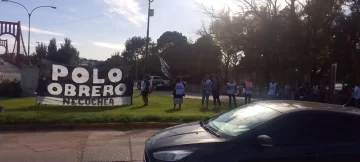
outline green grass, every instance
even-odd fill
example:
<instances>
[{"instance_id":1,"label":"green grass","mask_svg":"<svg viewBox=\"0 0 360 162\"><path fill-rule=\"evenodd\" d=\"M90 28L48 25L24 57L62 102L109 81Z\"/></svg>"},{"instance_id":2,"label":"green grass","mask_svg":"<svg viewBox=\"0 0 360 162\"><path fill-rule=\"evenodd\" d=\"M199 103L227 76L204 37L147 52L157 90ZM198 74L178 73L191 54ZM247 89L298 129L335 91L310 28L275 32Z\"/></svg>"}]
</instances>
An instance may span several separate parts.
<instances>
[{"instance_id":1,"label":"green grass","mask_svg":"<svg viewBox=\"0 0 360 162\"><path fill-rule=\"evenodd\" d=\"M103 107L81 107L67 106L45 105L35 106L35 97L27 98L5 99L0 99L0 105L5 106L5 112L0 113L0 124L57 124L80 123L116 123L139 122L187 122L205 119L206 118L211 117L225 110L224 109L220 110L207 110L201 109L201 101L193 99L185 99L181 110L173 109L172 97L164 96L151 95L149 99L149 106L145 107L142 107L143 103L141 97L135 97L133 101L133 105L127 106Z\"/></svg>"}]
</instances>

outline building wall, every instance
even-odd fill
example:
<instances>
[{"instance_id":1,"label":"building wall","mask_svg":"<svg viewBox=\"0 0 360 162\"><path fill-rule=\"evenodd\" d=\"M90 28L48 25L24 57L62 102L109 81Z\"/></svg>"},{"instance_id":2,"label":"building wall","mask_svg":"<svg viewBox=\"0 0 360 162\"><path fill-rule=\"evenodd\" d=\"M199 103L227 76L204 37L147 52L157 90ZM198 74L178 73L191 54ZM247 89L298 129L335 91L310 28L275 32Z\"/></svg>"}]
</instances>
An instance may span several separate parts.
<instances>
[{"instance_id":1,"label":"building wall","mask_svg":"<svg viewBox=\"0 0 360 162\"><path fill-rule=\"evenodd\" d=\"M21 71L21 86L23 90L23 96L34 96L37 88L38 83L39 71L38 67L34 66L22 66Z\"/></svg>"}]
</instances>

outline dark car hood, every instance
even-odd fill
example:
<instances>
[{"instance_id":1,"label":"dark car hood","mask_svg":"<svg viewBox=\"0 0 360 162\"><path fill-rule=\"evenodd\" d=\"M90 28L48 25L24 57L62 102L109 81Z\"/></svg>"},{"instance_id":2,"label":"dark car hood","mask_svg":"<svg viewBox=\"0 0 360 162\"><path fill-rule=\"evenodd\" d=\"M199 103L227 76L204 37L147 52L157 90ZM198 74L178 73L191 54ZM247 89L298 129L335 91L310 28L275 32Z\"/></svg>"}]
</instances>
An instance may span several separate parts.
<instances>
[{"instance_id":1,"label":"dark car hood","mask_svg":"<svg viewBox=\"0 0 360 162\"><path fill-rule=\"evenodd\" d=\"M224 141L224 140L209 133L200 126L199 122L192 122L194 123L190 123L176 126L165 129L157 133L149 139L147 146L148 145L152 145L150 146L154 149L158 148L176 146L181 145L194 144L211 143Z\"/></svg>"}]
</instances>

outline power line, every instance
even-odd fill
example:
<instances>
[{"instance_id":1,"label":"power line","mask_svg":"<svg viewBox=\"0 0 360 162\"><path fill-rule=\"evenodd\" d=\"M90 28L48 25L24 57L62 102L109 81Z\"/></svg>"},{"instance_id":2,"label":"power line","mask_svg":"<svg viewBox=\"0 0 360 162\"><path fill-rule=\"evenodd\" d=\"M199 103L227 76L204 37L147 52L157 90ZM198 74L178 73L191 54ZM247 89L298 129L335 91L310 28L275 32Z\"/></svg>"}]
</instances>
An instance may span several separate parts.
<instances>
[{"instance_id":1,"label":"power line","mask_svg":"<svg viewBox=\"0 0 360 162\"><path fill-rule=\"evenodd\" d=\"M111 14L117 13L118 12L114 11L112 12L111 12L95 16L91 17L89 17L81 19L69 21L61 22L62 23L49 24L49 26L57 25L61 25L66 24L79 22L89 20L94 19L105 16ZM140 7L147 5L149 4L146 4L148 3L144 4L141 5L128 8L125 7L124 10L126 10L130 12L131 14L135 15L134 13L130 11L130 9Z\"/></svg>"}]
</instances>

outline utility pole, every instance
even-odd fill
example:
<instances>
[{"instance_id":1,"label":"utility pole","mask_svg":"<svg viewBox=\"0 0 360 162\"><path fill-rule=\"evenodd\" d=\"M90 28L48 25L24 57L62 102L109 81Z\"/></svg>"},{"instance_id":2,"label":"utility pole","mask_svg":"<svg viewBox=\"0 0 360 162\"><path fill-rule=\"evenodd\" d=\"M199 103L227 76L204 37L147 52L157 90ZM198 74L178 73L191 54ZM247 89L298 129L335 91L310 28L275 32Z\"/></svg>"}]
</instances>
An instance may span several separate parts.
<instances>
[{"instance_id":1,"label":"utility pole","mask_svg":"<svg viewBox=\"0 0 360 162\"><path fill-rule=\"evenodd\" d=\"M145 51L146 49L145 62L145 74L146 72L148 62L149 48L149 33L150 17L153 16L154 16L154 9L151 9L151 3L155 0L147 0L149 1L148 8L148 14L147 29L146 43L146 47Z\"/></svg>"},{"instance_id":2,"label":"utility pole","mask_svg":"<svg viewBox=\"0 0 360 162\"><path fill-rule=\"evenodd\" d=\"M28 15L28 52L27 50L28 58L28 63L30 66L30 37L31 25L30 27L31 23L31 16L34 11L39 8L49 8L56 9L56 7L52 6L39 6L35 8L30 12L29 11L25 6L20 3L14 1L8 0L1 0L4 2L8 2L16 4L21 6L27 11ZM19 41L18 43L20 43Z\"/></svg>"}]
</instances>

